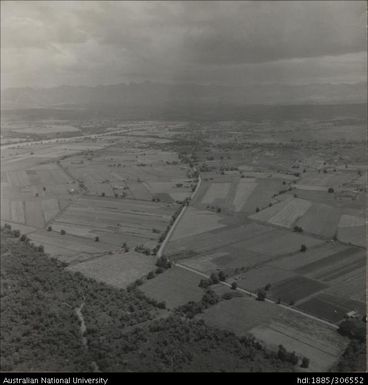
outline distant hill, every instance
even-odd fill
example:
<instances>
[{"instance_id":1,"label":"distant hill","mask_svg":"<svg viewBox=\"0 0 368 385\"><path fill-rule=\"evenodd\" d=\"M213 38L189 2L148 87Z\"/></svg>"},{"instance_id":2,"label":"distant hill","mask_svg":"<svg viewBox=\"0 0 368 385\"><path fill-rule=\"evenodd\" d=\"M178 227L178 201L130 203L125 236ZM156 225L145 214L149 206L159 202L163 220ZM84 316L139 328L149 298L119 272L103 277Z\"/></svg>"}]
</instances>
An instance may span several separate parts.
<instances>
[{"instance_id":1,"label":"distant hill","mask_svg":"<svg viewBox=\"0 0 368 385\"><path fill-rule=\"evenodd\" d=\"M180 84L175 85L146 82L141 83L123 84L89 87L85 86L63 86L51 88L10 88L2 91L2 108L43 108L73 106L85 107L98 105L132 107L150 107L167 106L171 108L178 108L183 105L199 105L216 107L220 105L242 106L252 104L293 104L316 103L360 103L366 100L366 83L344 84L316 84L295 86L283 85L218 86L214 85Z\"/></svg>"}]
</instances>

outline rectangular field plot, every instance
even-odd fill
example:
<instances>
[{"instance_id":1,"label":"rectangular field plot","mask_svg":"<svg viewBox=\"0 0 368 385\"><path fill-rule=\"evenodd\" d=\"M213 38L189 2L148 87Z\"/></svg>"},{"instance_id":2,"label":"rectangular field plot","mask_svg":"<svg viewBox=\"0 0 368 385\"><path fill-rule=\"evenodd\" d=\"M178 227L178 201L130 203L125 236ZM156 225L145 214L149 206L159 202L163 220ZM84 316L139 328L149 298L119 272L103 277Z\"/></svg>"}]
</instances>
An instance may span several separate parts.
<instances>
[{"instance_id":1,"label":"rectangular field plot","mask_svg":"<svg viewBox=\"0 0 368 385\"><path fill-rule=\"evenodd\" d=\"M328 256L349 248L338 243L325 243L315 247L307 249L305 253L300 253L299 251L294 254L280 258L274 261L270 262L270 265L283 269L290 270L295 270L307 265L313 262L319 261ZM303 270L300 270L301 275Z\"/></svg>"},{"instance_id":2,"label":"rectangular field plot","mask_svg":"<svg viewBox=\"0 0 368 385\"><path fill-rule=\"evenodd\" d=\"M275 283L288 279L296 275L292 272L281 269L278 269L268 265L264 265L259 267L252 269L246 273L242 274L236 279L238 286L244 289L254 292L265 287L266 285L271 284L273 287Z\"/></svg>"},{"instance_id":3,"label":"rectangular field plot","mask_svg":"<svg viewBox=\"0 0 368 385\"><path fill-rule=\"evenodd\" d=\"M328 371L338 359L347 345L348 341L339 335L333 330L325 330L325 337L330 339L325 341L307 331L303 331L300 327L294 327L282 322L272 321L270 325L254 327L250 332L255 338L265 343L270 348L277 351L279 345L283 345L287 351L295 352L299 358L306 357L311 361L307 371Z\"/></svg>"},{"instance_id":4,"label":"rectangular field plot","mask_svg":"<svg viewBox=\"0 0 368 385\"><path fill-rule=\"evenodd\" d=\"M328 321L337 323L344 319L347 313L351 311L356 311L363 315L364 313L365 315L366 307L363 302L355 301L322 293L297 306L302 310L314 315L320 318L328 320Z\"/></svg>"},{"instance_id":5,"label":"rectangular field plot","mask_svg":"<svg viewBox=\"0 0 368 385\"><path fill-rule=\"evenodd\" d=\"M303 217L297 221L297 225L301 227L304 231L319 235L325 237L331 238L335 235L337 227L338 222L340 217L340 210L327 205L321 204L313 204L307 211Z\"/></svg>"},{"instance_id":6,"label":"rectangular field plot","mask_svg":"<svg viewBox=\"0 0 368 385\"><path fill-rule=\"evenodd\" d=\"M281 211L284 207L288 205L289 201L293 199L291 196L278 203L264 209L256 213L249 216L249 218L260 221L267 222L273 217Z\"/></svg>"},{"instance_id":7,"label":"rectangular field plot","mask_svg":"<svg viewBox=\"0 0 368 385\"><path fill-rule=\"evenodd\" d=\"M335 279L329 282L330 287L325 293L340 297L347 298L366 303L366 266L358 268Z\"/></svg>"},{"instance_id":8,"label":"rectangular field plot","mask_svg":"<svg viewBox=\"0 0 368 385\"><path fill-rule=\"evenodd\" d=\"M305 185L314 186L312 185L319 186L332 187L336 186L340 186L353 180L355 176L352 172L348 173L331 173L327 174L323 173L311 173L300 180L300 184Z\"/></svg>"},{"instance_id":9,"label":"rectangular field plot","mask_svg":"<svg viewBox=\"0 0 368 385\"><path fill-rule=\"evenodd\" d=\"M360 227L365 225L365 219L366 218L357 216L349 215L343 214L345 215L342 215L338 225L340 227L338 228L353 227Z\"/></svg>"},{"instance_id":10,"label":"rectangular field plot","mask_svg":"<svg viewBox=\"0 0 368 385\"><path fill-rule=\"evenodd\" d=\"M167 253L174 254L186 250L192 250L199 253L226 247L245 240L250 239L260 234L268 233L273 230L272 228L254 223L239 226L230 226L199 234L183 239L179 239L173 240L168 243L168 249Z\"/></svg>"},{"instance_id":11,"label":"rectangular field plot","mask_svg":"<svg viewBox=\"0 0 368 385\"><path fill-rule=\"evenodd\" d=\"M304 244L309 248L322 244L323 241L307 236L280 229L276 229L272 228L272 231L256 236L246 242L244 242L243 247L247 250L253 251L271 256L276 256L296 252L300 249L301 245Z\"/></svg>"},{"instance_id":12,"label":"rectangular field plot","mask_svg":"<svg viewBox=\"0 0 368 385\"><path fill-rule=\"evenodd\" d=\"M273 304L254 300L256 299L245 296L240 298L234 298L230 300L220 302L204 311L205 312L197 317L202 319L211 326L223 329L228 329L240 336L243 336L247 334L251 328L263 324L267 324L274 318L278 317L284 309Z\"/></svg>"},{"instance_id":13,"label":"rectangular field plot","mask_svg":"<svg viewBox=\"0 0 368 385\"><path fill-rule=\"evenodd\" d=\"M272 179L266 178L268 179L259 179L257 185L246 201L242 208L242 211L248 213L255 213L257 208L262 209L268 206L271 202L275 193L276 195L284 187L281 180L277 179Z\"/></svg>"},{"instance_id":14,"label":"rectangular field plot","mask_svg":"<svg viewBox=\"0 0 368 385\"><path fill-rule=\"evenodd\" d=\"M295 198L295 199L288 201L286 205L277 213L269 219L269 223L285 227L289 227L299 218L304 215L305 212L310 208L311 204L310 202L302 199Z\"/></svg>"},{"instance_id":15,"label":"rectangular field plot","mask_svg":"<svg viewBox=\"0 0 368 385\"><path fill-rule=\"evenodd\" d=\"M130 247L134 247L142 243L157 243L158 238L168 225L175 207L161 203L144 201L98 198L91 198L83 197L69 206L52 224L53 229L57 231L64 229L67 233L82 237L93 238L98 235L101 241L108 242L115 246L127 241Z\"/></svg>"},{"instance_id":16,"label":"rectangular field plot","mask_svg":"<svg viewBox=\"0 0 368 385\"><path fill-rule=\"evenodd\" d=\"M38 228L42 228L43 227L45 223L43 215L43 213L41 205L41 201L37 200L39 201L30 200L25 202L25 209L26 221L27 225L33 226Z\"/></svg>"},{"instance_id":17,"label":"rectangular field plot","mask_svg":"<svg viewBox=\"0 0 368 385\"><path fill-rule=\"evenodd\" d=\"M279 299L283 302L288 303L294 303L310 295L318 292L326 288L327 285L317 281L301 276L296 276L298 277L293 277L272 285L270 291L270 296L275 299Z\"/></svg>"},{"instance_id":18,"label":"rectangular field plot","mask_svg":"<svg viewBox=\"0 0 368 385\"><path fill-rule=\"evenodd\" d=\"M297 355L306 356L310 359L310 370L328 370L343 352L349 340L337 334L335 329L314 319L308 318L278 305L260 301L245 296L226 301L222 301L206 310L196 318L202 319L208 324L214 327L230 330L240 336L251 334L262 341L267 347L277 350L280 343L290 351L295 351Z\"/></svg>"},{"instance_id":19,"label":"rectangular field plot","mask_svg":"<svg viewBox=\"0 0 368 385\"><path fill-rule=\"evenodd\" d=\"M9 185L14 188L20 188L25 187L30 185L30 181L29 181L27 173L24 171L11 171L7 172L7 177Z\"/></svg>"},{"instance_id":20,"label":"rectangular field plot","mask_svg":"<svg viewBox=\"0 0 368 385\"><path fill-rule=\"evenodd\" d=\"M366 244L366 233L365 218L357 216L343 214L345 215L342 215L338 225L337 236L338 239L343 242L348 243L355 245L364 247Z\"/></svg>"},{"instance_id":21,"label":"rectangular field plot","mask_svg":"<svg viewBox=\"0 0 368 385\"><path fill-rule=\"evenodd\" d=\"M173 240L184 238L219 228L226 226L220 223L221 217L215 213L210 211L202 210L197 209L193 207L188 207L185 212L183 216L177 226L171 238Z\"/></svg>"},{"instance_id":22,"label":"rectangular field plot","mask_svg":"<svg viewBox=\"0 0 368 385\"><path fill-rule=\"evenodd\" d=\"M143 200L152 200L152 195L143 183L129 183L129 189L134 199Z\"/></svg>"},{"instance_id":23,"label":"rectangular field plot","mask_svg":"<svg viewBox=\"0 0 368 385\"><path fill-rule=\"evenodd\" d=\"M37 231L29 234L29 238L37 245L43 245L46 253L53 257L55 257L64 262L69 263L76 260L83 260L90 257L93 255L100 255L101 253L111 249L111 245L103 242L94 242L93 240L74 236L69 234L62 235L53 231L50 232L42 230Z\"/></svg>"},{"instance_id":24,"label":"rectangular field plot","mask_svg":"<svg viewBox=\"0 0 368 385\"><path fill-rule=\"evenodd\" d=\"M52 219L56 216L59 211L59 204L57 200L52 198L48 199L43 199L41 203L44 216L46 222L50 221Z\"/></svg>"},{"instance_id":25,"label":"rectangular field plot","mask_svg":"<svg viewBox=\"0 0 368 385\"><path fill-rule=\"evenodd\" d=\"M10 221L11 219L11 211L10 200L3 197L3 193L1 193L1 210L0 215L1 213L1 219L5 221Z\"/></svg>"},{"instance_id":26,"label":"rectangular field plot","mask_svg":"<svg viewBox=\"0 0 368 385\"><path fill-rule=\"evenodd\" d=\"M11 221L17 223L25 224L24 201L11 201L10 205L11 217Z\"/></svg>"},{"instance_id":27,"label":"rectangular field plot","mask_svg":"<svg viewBox=\"0 0 368 385\"><path fill-rule=\"evenodd\" d=\"M342 242L362 247L366 247L366 226L355 226L353 227L342 227L338 228L337 235L338 240Z\"/></svg>"},{"instance_id":28,"label":"rectangular field plot","mask_svg":"<svg viewBox=\"0 0 368 385\"><path fill-rule=\"evenodd\" d=\"M168 270L152 279L145 282L140 288L147 296L159 301L165 301L167 307L174 308L184 304L190 301L198 301L202 298L204 291L198 287L201 277L185 269L174 266Z\"/></svg>"},{"instance_id":29,"label":"rectangular field plot","mask_svg":"<svg viewBox=\"0 0 368 385\"><path fill-rule=\"evenodd\" d=\"M207 191L202 199L202 203L205 204L211 204L215 202L216 200L221 199L226 199L226 197L230 189L230 183L211 183Z\"/></svg>"},{"instance_id":30,"label":"rectangular field plot","mask_svg":"<svg viewBox=\"0 0 368 385\"><path fill-rule=\"evenodd\" d=\"M354 247L348 247L341 250L326 256L323 258L305 265L296 270L297 273L307 275L317 275L321 273L321 272L325 272L332 268L333 269L336 265L340 264L344 265L349 264L356 259L361 259L362 250L358 248Z\"/></svg>"},{"instance_id":31,"label":"rectangular field plot","mask_svg":"<svg viewBox=\"0 0 368 385\"><path fill-rule=\"evenodd\" d=\"M243 249L240 244L233 245L214 251L195 256L181 261L182 264L203 272L209 273L219 269L228 274L234 274L234 269L248 267L262 262L270 258L269 257L258 253Z\"/></svg>"},{"instance_id":32,"label":"rectangular field plot","mask_svg":"<svg viewBox=\"0 0 368 385\"><path fill-rule=\"evenodd\" d=\"M257 184L258 183L254 182L240 180L236 188L235 196L233 200L233 204L236 212L242 211L241 210L245 204L248 198L252 193L255 188L256 188Z\"/></svg>"},{"instance_id":33,"label":"rectangular field plot","mask_svg":"<svg viewBox=\"0 0 368 385\"><path fill-rule=\"evenodd\" d=\"M131 283L151 271L155 269L155 261L154 257L132 252L126 253L115 253L111 255L108 254L79 263L70 265L67 269L74 272L79 272L86 276L119 288L126 288Z\"/></svg>"}]
</instances>

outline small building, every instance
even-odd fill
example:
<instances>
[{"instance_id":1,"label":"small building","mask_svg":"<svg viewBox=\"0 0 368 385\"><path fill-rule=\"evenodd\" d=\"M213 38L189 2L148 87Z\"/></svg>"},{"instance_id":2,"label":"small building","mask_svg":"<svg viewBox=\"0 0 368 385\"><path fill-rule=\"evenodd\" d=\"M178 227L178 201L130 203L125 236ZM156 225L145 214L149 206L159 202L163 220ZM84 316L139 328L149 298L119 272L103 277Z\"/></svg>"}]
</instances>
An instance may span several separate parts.
<instances>
[{"instance_id":1,"label":"small building","mask_svg":"<svg viewBox=\"0 0 368 385\"><path fill-rule=\"evenodd\" d=\"M346 318L355 319L359 318L359 315L357 311L351 311L346 313Z\"/></svg>"}]
</instances>

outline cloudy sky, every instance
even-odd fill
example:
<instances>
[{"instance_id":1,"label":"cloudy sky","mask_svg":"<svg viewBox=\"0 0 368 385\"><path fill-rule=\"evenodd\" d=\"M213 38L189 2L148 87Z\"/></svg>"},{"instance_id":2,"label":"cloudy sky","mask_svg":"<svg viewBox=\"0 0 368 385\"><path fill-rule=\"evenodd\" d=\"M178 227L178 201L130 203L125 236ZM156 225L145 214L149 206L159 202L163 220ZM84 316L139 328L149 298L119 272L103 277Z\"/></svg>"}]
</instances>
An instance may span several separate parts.
<instances>
[{"instance_id":1,"label":"cloudy sky","mask_svg":"<svg viewBox=\"0 0 368 385\"><path fill-rule=\"evenodd\" d=\"M61 85L92 85L150 81L177 83L186 82L240 85L272 83L294 84L329 83L354 83L366 80L366 3L362 1L329 1L186 2L111 2L1 1L1 87L17 87L30 86L45 87Z\"/></svg>"}]
</instances>

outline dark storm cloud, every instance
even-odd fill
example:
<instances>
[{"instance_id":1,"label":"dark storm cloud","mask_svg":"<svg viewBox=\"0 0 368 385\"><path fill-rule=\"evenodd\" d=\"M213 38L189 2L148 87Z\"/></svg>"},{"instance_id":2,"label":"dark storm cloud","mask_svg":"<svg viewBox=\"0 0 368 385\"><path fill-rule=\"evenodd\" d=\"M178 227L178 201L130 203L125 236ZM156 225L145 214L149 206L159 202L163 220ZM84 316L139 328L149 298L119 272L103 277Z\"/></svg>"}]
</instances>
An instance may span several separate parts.
<instances>
[{"instance_id":1,"label":"dark storm cloud","mask_svg":"<svg viewBox=\"0 0 368 385\"><path fill-rule=\"evenodd\" d=\"M335 76L355 81L362 78L365 67L365 2L349 1L224 2L65 2L3 2L1 26L2 38L2 75L10 85L38 85L115 83L121 81L138 81L147 79L154 81L174 81L182 79L197 82L233 81L238 78L245 82L255 80L279 81L287 73L304 76L306 83Z\"/></svg>"}]
</instances>

